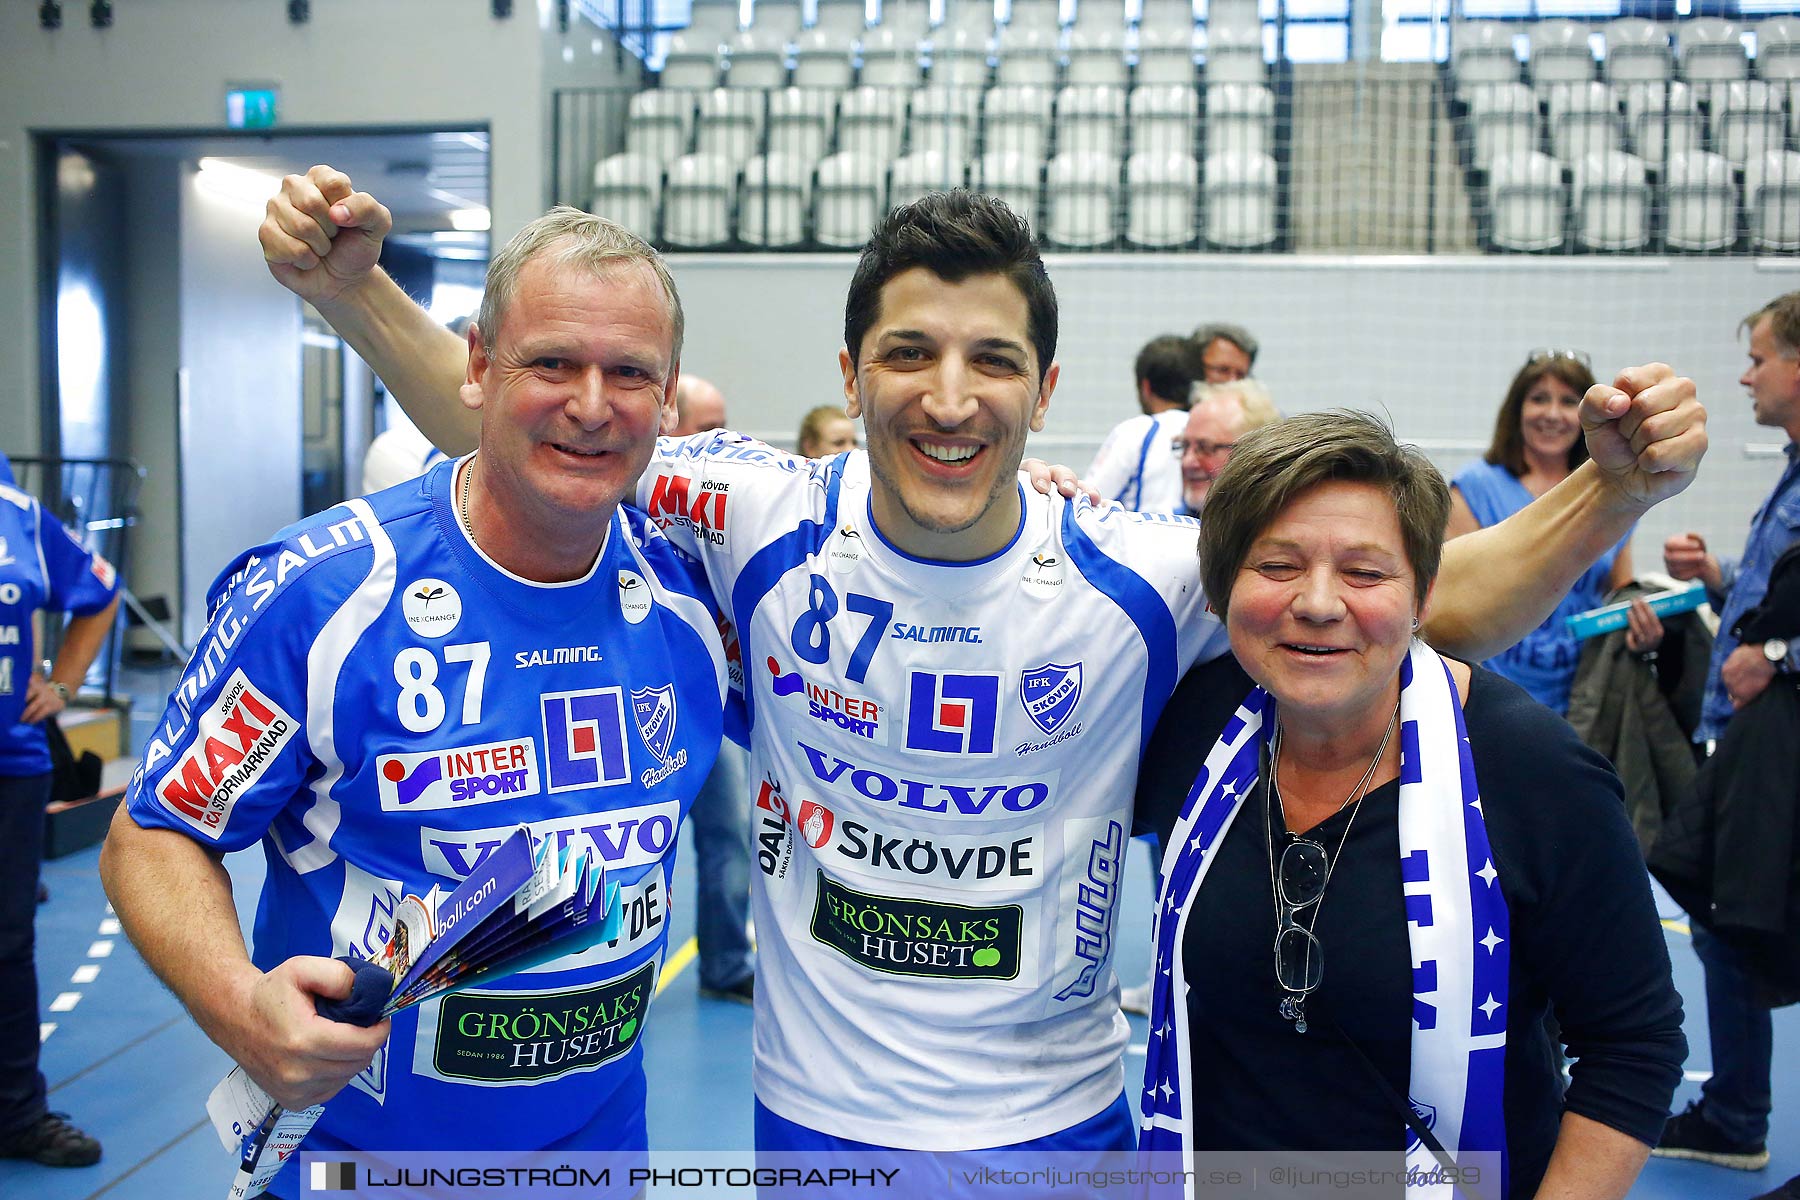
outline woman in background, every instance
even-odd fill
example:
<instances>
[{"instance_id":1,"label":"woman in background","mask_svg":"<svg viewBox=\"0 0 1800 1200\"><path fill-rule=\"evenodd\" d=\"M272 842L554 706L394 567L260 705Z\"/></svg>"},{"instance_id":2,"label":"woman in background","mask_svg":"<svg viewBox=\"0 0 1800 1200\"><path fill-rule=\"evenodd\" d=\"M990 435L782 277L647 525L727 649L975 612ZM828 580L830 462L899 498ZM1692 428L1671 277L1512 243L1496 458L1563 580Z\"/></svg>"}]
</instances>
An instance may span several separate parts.
<instances>
[{"instance_id":1,"label":"woman in background","mask_svg":"<svg viewBox=\"0 0 1800 1200\"><path fill-rule=\"evenodd\" d=\"M810 410L803 418L797 439L797 453L806 458L828 457L857 448L855 426L840 407L825 405Z\"/></svg>"},{"instance_id":2,"label":"woman in background","mask_svg":"<svg viewBox=\"0 0 1800 1200\"><path fill-rule=\"evenodd\" d=\"M1492 441L1483 459L1464 468L1452 479L1452 502L1446 540L1496 524L1561 482L1588 457L1579 417L1579 402L1594 380L1586 353L1570 350L1535 350L1513 379L1497 417ZM1585 572L1546 621L1512 648L1482 664L1524 687L1537 701L1566 716L1581 643L1566 627L1567 617L1603 605L1607 596L1634 577L1629 535ZM1648 607L1640 601L1633 606L1627 638L1628 648L1641 653L1656 647L1662 630Z\"/></svg>"}]
</instances>

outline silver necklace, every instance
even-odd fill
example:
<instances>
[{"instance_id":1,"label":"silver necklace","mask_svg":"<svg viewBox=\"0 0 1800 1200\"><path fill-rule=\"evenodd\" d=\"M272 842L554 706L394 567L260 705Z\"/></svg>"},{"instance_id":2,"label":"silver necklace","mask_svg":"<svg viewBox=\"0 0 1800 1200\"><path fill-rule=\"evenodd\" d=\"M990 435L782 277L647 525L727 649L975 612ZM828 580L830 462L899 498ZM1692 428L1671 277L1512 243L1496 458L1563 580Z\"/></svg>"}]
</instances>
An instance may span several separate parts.
<instances>
[{"instance_id":1,"label":"silver necklace","mask_svg":"<svg viewBox=\"0 0 1800 1200\"><path fill-rule=\"evenodd\" d=\"M1333 815L1350 805L1351 811L1335 851L1327 858L1327 868L1307 924L1294 923L1307 933L1310 947L1316 945L1315 929L1323 906L1323 899L1369 784L1383 757L1397 725L1400 707L1398 699L1383 737L1370 764ZM1277 954L1284 926L1282 916L1283 902L1273 850L1273 821L1279 815L1284 831L1286 824L1278 782L1278 768L1283 726L1278 721L1271 741L1269 778L1265 793L1265 838L1272 894L1277 918ZM1308 1027L1304 1007L1309 991L1294 992L1286 988L1278 1010L1282 1017L1295 1023L1296 1032L1305 1033Z\"/></svg>"},{"instance_id":2,"label":"silver necklace","mask_svg":"<svg viewBox=\"0 0 1800 1200\"><path fill-rule=\"evenodd\" d=\"M474 533L469 513L470 488L476 459L471 458L463 469L460 491L459 508L459 518L464 529L473 542Z\"/></svg>"}]
</instances>

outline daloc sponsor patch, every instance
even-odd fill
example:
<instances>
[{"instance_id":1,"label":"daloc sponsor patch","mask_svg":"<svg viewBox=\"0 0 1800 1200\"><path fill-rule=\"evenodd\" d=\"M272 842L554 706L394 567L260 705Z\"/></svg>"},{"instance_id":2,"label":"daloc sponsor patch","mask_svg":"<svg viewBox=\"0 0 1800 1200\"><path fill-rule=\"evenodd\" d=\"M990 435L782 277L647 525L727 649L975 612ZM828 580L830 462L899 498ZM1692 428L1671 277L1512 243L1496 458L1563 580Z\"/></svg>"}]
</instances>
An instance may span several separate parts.
<instances>
[{"instance_id":1,"label":"daloc sponsor patch","mask_svg":"<svg viewBox=\"0 0 1800 1200\"><path fill-rule=\"evenodd\" d=\"M888 973L948 979L1014 979L1019 973L1022 920L1021 906L972 907L905 898L870 895L839 885L820 872L811 930L814 938L866 967Z\"/></svg>"},{"instance_id":2,"label":"daloc sponsor patch","mask_svg":"<svg viewBox=\"0 0 1800 1200\"><path fill-rule=\"evenodd\" d=\"M564 990L497 993L470 991L443 996L429 1074L487 1085L535 1082L598 1067L628 1052L637 1040L653 992L656 964L650 961L629 975L588 987Z\"/></svg>"}]
</instances>

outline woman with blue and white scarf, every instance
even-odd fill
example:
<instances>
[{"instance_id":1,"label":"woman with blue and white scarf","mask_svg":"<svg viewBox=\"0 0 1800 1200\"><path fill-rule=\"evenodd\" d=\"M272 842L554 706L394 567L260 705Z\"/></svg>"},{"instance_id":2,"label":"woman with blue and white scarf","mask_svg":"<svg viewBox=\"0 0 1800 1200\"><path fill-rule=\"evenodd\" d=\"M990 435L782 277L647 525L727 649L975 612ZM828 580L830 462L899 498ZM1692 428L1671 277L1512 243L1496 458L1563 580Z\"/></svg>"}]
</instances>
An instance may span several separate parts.
<instances>
[{"instance_id":1,"label":"woman with blue and white scarf","mask_svg":"<svg viewBox=\"0 0 1800 1200\"><path fill-rule=\"evenodd\" d=\"M1486 1198L1624 1197L1658 1133L1684 1059L1681 1012L1646 877L1611 769L1550 712L1498 676L1442 657L1415 637L1437 569L1449 499L1442 476L1375 419L1352 413L1317 413L1294 418L1246 437L1211 490L1201 539L1202 581L1230 635L1233 658L1196 668L1176 691L1146 752L1138 801L1139 827L1161 833L1164 850L1141 1146L1182 1155L1225 1150L1392 1151L1420 1172L1450 1162L1488 1167L1472 1194ZM1554 1008L1575 1064L1567 1091L1543 1018ZM1408 1196L1453 1196L1443 1183L1409 1185Z\"/></svg>"}]
</instances>

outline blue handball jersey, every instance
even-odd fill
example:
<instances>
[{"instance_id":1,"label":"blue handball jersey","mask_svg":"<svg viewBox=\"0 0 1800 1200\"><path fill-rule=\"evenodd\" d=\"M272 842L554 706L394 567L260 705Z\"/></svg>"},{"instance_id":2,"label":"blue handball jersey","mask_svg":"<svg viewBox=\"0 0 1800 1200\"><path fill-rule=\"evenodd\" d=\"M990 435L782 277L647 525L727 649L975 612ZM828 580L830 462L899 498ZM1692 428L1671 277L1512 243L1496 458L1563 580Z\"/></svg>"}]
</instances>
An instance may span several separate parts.
<instances>
[{"instance_id":1,"label":"blue handball jersey","mask_svg":"<svg viewBox=\"0 0 1800 1200\"><path fill-rule=\"evenodd\" d=\"M1197 574L1195 522L1022 492L1022 521L1010 545L979 563L921 562L886 542L872 521L869 459L860 451L813 463L728 434L662 442L638 490L647 513L702 558L715 595L728 601L742 649L754 776L752 896L759 943L754 1083L758 1099L778 1116L809 1129L878 1146L943 1151L1006 1146L1063 1131L1095 1116L1121 1097L1126 1029L1111 960L1139 753L1171 689L1192 662L1226 651L1222 626L1206 613Z\"/></svg>"},{"instance_id":2,"label":"blue handball jersey","mask_svg":"<svg viewBox=\"0 0 1800 1200\"><path fill-rule=\"evenodd\" d=\"M0 776L34 775L52 770L43 724L20 724L35 652L31 615L39 609L86 614L103 610L117 592L116 576L110 563L81 546L57 519L45 511L35 498L11 486L0 484Z\"/></svg>"},{"instance_id":3,"label":"blue handball jersey","mask_svg":"<svg viewBox=\"0 0 1800 1200\"><path fill-rule=\"evenodd\" d=\"M635 1149L643 1145L641 1033L664 953L678 825L715 759L728 683L716 619L689 560L633 510L620 507L593 571L569 584L532 584L498 567L469 542L450 505L457 464L445 462L418 479L311 517L237 559L212 587L209 628L151 739L127 800L138 824L174 830L217 852L263 844L268 873L255 924L253 960L264 971L295 955L373 954L387 941L400 897L455 887L522 822L540 839L590 834L619 890L625 916L619 939L482 988L439 998L397 1015L385 1052L330 1103L308 1140L308 1150L538 1149L573 1137L581 1150Z\"/></svg>"}]
</instances>

